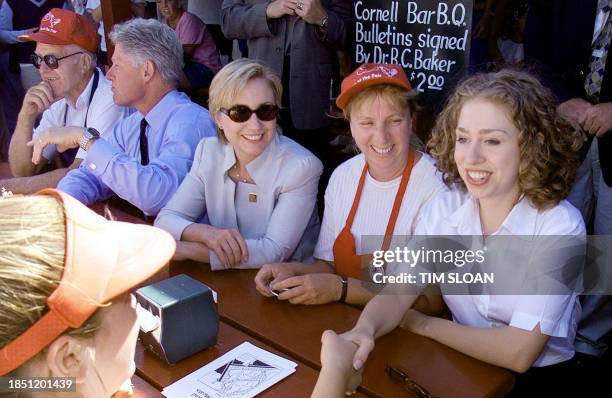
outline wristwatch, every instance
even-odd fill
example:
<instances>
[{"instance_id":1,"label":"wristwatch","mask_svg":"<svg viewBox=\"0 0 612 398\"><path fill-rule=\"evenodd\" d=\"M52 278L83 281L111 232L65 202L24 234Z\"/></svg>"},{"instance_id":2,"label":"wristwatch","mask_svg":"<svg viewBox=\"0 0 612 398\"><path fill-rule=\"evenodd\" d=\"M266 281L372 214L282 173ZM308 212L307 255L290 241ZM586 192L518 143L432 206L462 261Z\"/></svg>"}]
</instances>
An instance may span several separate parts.
<instances>
[{"instance_id":1,"label":"wristwatch","mask_svg":"<svg viewBox=\"0 0 612 398\"><path fill-rule=\"evenodd\" d=\"M348 289L348 278L345 276L340 276L341 288L342 288L340 297L339 302L345 302L347 297Z\"/></svg>"},{"instance_id":2,"label":"wristwatch","mask_svg":"<svg viewBox=\"0 0 612 398\"><path fill-rule=\"evenodd\" d=\"M79 145L83 150L87 150L87 144L91 141L100 138L100 133L95 129L90 127L85 130L83 135L82 136L79 140Z\"/></svg>"}]
</instances>

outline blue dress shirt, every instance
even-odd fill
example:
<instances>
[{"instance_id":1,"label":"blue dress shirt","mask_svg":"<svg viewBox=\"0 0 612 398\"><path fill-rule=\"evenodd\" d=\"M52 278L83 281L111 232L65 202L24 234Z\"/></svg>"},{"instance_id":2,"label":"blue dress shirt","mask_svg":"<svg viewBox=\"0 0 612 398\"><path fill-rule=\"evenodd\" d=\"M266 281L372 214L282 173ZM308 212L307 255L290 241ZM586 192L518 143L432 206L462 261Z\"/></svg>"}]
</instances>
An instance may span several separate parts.
<instances>
[{"instance_id":1,"label":"blue dress shirt","mask_svg":"<svg viewBox=\"0 0 612 398\"><path fill-rule=\"evenodd\" d=\"M85 204L90 204L107 199L115 193L143 211L146 215L156 215L172 196L191 167L198 142L203 138L215 135L215 127L206 109L194 103L183 93L174 90L167 93L149 112L145 117L149 126L147 132L150 164L143 166L140 162L139 131L143 114L137 112L118 122L105 140L98 139L92 145L80 167L68 173L58 184L58 189L66 192Z\"/></svg>"}]
</instances>

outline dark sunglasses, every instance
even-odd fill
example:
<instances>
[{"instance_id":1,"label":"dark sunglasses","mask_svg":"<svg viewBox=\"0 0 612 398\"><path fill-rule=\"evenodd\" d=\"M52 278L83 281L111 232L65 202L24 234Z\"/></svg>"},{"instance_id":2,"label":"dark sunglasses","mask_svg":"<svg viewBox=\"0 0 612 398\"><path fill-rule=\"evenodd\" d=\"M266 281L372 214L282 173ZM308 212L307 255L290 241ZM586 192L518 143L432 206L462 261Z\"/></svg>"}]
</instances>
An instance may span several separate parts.
<instances>
[{"instance_id":1,"label":"dark sunglasses","mask_svg":"<svg viewBox=\"0 0 612 398\"><path fill-rule=\"evenodd\" d=\"M61 57L57 58L57 57L51 54L47 54L42 57L36 54L32 54L30 58L32 63L36 69L40 69L43 61L51 69L57 69L59 66L59 61L77 54L81 54L84 52L80 51Z\"/></svg>"},{"instance_id":2,"label":"dark sunglasses","mask_svg":"<svg viewBox=\"0 0 612 398\"><path fill-rule=\"evenodd\" d=\"M248 106L244 105L235 105L228 109L222 108L221 107L220 111L225 114L233 121L239 123L243 123L250 119L251 115L255 113L260 121L269 121L273 120L278 116L279 110L278 106L270 104L263 104L255 110L251 110Z\"/></svg>"}]
</instances>

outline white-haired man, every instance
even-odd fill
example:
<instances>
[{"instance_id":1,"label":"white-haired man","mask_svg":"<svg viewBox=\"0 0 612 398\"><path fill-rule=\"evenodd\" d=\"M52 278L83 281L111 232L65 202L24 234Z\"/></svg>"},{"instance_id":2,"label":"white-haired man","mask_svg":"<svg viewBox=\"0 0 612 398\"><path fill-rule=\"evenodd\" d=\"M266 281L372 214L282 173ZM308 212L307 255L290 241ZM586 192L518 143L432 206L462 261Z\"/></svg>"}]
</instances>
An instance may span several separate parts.
<instances>
[{"instance_id":1,"label":"white-haired man","mask_svg":"<svg viewBox=\"0 0 612 398\"><path fill-rule=\"evenodd\" d=\"M32 148L25 144L38 137L48 128L64 128L68 126L91 127L104 132L109 131L117 121L129 115L131 111L127 108L115 105L112 99L111 84L96 67L95 54L98 47L98 38L95 26L84 17L68 10L53 8L42 18L38 32L21 36L22 40L36 41L36 49L31 61L40 71L41 83L29 89L24 98L9 148L9 159L12 172L16 178L0 181L0 185L16 193L32 193L44 188L55 187L61 178L70 170L78 167L86 153L82 151L71 150L59 153L55 145L48 145L43 153L46 162L32 163ZM40 123L36 127L36 121L42 113Z\"/></svg>"},{"instance_id":2,"label":"white-haired man","mask_svg":"<svg viewBox=\"0 0 612 398\"><path fill-rule=\"evenodd\" d=\"M191 102L186 95L176 90L182 72L183 56L181 43L172 28L155 20L137 18L115 26L110 35L115 47L112 59L113 64L107 75L112 83L113 98L116 104L133 107L138 111L116 124L105 140L98 139L100 133L93 128L49 129L28 144L34 147L34 161L39 161L43 148L48 144L56 144L63 147L80 147L87 151L87 156L79 168L70 172L60 181L58 188L70 194L85 204L89 204L107 199L114 193L138 208L148 216L156 215L174 193L191 167L196 146L203 137L216 135L216 130L207 110Z\"/></svg>"}]
</instances>

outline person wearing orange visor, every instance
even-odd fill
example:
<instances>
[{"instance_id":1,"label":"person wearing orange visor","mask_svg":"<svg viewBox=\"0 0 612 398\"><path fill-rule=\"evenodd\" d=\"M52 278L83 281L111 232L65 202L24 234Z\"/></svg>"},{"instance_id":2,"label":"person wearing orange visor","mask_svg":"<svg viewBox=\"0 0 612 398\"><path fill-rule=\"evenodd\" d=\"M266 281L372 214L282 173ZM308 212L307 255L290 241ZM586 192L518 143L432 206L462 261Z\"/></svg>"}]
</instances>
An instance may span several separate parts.
<instances>
[{"instance_id":1,"label":"person wearing orange visor","mask_svg":"<svg viewBox=\"0 0 612 398\"><path fill-rule=\"evenodd\" d=\"M360 279L369 279L368 271L372 253L377 250L386 250L397 246L397 239L412 235L422 209L436 194L447 190L430 156L415 149L411 143L413 116L417 109L416 96L401 65L385 64L363 64L344 79L337 102L350 124L351 134L360 153L342 164L333 172L325 194L325 209L321 230L314 253L315 264L291 263L264 264L255 279L257 290L266 297L278 292L278 298L296 304L321 304L333 301L345 301L352 304L365 305L373 296L374 292L363 285Z\"/></svg>"},{"instance_id":2,"label":"person wearing orange visor","mask_svg":"<svg viewBox=\"0 0 612 398\"><path fill-rule=\"evenodd\" d=\"M139 327L135 307L135 300L128 291L153 275L169 261L175 249L174 239L167 233L154 227L106 220L73 198L57 190L46 189L33 196L8 197L0 200L0 327L0 375L14 380L35 377L63 377L74 386L71 393L61 392L45 392L45 396L109 397L115 393L134 372L134 355Z\"/></svg>"}]
</instances>

